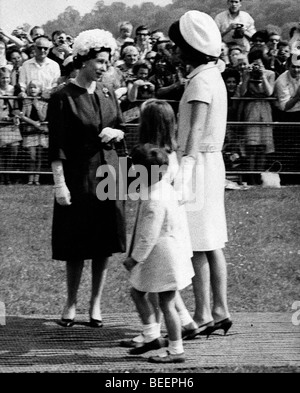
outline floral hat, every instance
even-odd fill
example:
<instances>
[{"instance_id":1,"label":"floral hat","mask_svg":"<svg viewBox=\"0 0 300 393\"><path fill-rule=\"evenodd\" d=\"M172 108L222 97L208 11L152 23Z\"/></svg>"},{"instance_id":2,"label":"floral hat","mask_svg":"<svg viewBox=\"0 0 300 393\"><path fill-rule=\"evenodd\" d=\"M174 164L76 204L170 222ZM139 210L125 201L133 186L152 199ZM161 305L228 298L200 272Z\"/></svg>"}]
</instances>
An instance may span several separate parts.
<instances>
[{"instance_id":1,"label":"floral hat","mask_svg":"<svg viewBox=\"0 0 300 393\"><path fill-rule=\"evenodd\" d=\"M74 41L72 54L74 57L78 55L83 56L87 55L91 49L98 50L100 51L101 48L105 48L110 49L112 55L117 48L116 42L112 34L108 31L100 29L94 29L92 30L87 30L82 32L76 37Z\"/></svg>"}]
</instances>

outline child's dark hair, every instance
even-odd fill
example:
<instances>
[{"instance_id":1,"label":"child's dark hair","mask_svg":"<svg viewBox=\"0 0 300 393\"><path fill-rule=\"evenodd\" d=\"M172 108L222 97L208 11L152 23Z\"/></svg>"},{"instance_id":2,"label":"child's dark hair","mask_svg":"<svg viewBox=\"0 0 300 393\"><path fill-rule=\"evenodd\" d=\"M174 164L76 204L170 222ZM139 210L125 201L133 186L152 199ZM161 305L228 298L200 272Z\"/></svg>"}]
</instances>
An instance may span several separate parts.
<instances>
[{"instance_id":1,"label":"child's dark hair","mask_svg":"<svg viewBox=\"0 0 300 393\"><path fill-rule=\"evenodd\" d=\"M174 112L170 104L166 101L153 98L154 99L149 99L142 104L141 109L141 113L139 127L139 143L150 143L165 149L169 153L176 150L175 132L176 122Z\"/></svg>"},{"instance_id":2,"label":"child's dark hair","mask_svg":"<svg viewBox=\"0 0 300 393\"><path fill-rule=\"evenodd\" d=\"M256 60L261 59L263 63L266 68L268 67L268 59L266 55L265 55L263 50L259 48L258 49L254 49L248 53L248 60L250 64L254 62Z\"/></svg>"},{"instance_id":3,"label":"child's dark hair","mask_svg":"<svg viewBox=\"0 0 300 393\"><path fill-rule=\"evenodd\" d=\"M155 145L150 143L145 144L140 144L134 147L131 154L133 164L143 166L147 171L147 178L143 180L146 180L148 186L152 185L160 181L164 174L166 173L169 162L168 154L166 150Z\"/></svg>"}]
</instances>

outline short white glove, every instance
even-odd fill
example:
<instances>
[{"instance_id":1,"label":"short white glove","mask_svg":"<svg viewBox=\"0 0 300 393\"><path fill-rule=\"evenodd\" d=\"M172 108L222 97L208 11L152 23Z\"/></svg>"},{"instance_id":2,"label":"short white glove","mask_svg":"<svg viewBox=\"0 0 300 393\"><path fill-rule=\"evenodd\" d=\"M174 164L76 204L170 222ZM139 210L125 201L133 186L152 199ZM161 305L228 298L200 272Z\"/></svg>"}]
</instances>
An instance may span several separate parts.
<instances>
[{"instance_id":1,"label":"short white glove","mask_svg":"<svg viewBox=\"0 0 300 393\"><path fill-rule=\"evenodd\" d=\"M112 142L112 141L116 142L120 142L124 137L124 132L118 129L111 128L109 127L105 127L98 136L101 138L101 142L106 143Z\"/></svg>"},{"instance_id":2,"label":"short white glove","mask_svg":"<svg viewBox=\"0 0 300 393\"><path fill-rule=\"evenodd\" d=\"M190 156L184 156L181 160L180 167L174 181L174 188L177 194L178 199L180 204L182 204L190 201L192 197L193 191L193 185L192 180L193 176L193 172L196 161L194 157Z\"/></svg>"},{"instance_id":3,"label":"short white glove","mask_svg":"<svg viewBox=\"0 0 300 393\"><path fill-rule=\"evenodd\" d=\"M60 184L62 185L54 186L54 192L57 203L62 206L66 206L71 205L71 195L69 190L65 183Z\"/></svg>"}]
</instances>

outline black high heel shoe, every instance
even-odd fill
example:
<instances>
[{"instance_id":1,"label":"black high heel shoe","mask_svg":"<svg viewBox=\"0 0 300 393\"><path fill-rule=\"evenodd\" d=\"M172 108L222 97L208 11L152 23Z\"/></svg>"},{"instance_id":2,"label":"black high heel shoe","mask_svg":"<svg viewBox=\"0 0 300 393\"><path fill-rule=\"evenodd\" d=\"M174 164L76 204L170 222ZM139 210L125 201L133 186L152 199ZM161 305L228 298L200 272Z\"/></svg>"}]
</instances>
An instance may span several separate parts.
<instances>
[{"instance_id":1,"label":"black high heel shoe","mask_svg":"<svg viewBox=\"0 0 300 393\"><path fill-rule=\"evenodd\" d=\"M102 328L103 326L102 320L95 319L91 317L90 320L90 327L98 328Z\"/></svg>"},{"instance_id":2,"label":"black high heel shoe","mask_svg":"<svg viewBox=\"0 0 300 393\"><path fill-rule=\"evenodd\" d=\"M186 331L182 333L182 339L185 340L192 340L196 338L198 336L206 335L206 332L208 328L212 327L214 322L212 321L210 321L206 323L199 326L198 327L198 328Z\"/></svg>"},{"instance_id":3,"label":"black high heel shoe","mask_svg":"<svg viewBox=\"0 0 300 393\"><path fill-rule=\"evenodd\" d=\"M207 327L202 333L204 336L204 332L208 339L209 337L214 331L218 330L222 330L224 331L224 335L226 335L228 331L231 327L232 325L232 321L228 318L225 319L220 321L216 323L212 326Z\"/></svg>"},{"instance_id":4,"label":"black high heel shoe","mask_svg":"<svg viewBox=\"0 0 300 393\"><path fill-rule=\"evenodd\" d=\"M62 318L58 323L60 326L65 327L71 327L75 324L75 320L73 319L66 319Z\"/></svg>"}]
</instances>

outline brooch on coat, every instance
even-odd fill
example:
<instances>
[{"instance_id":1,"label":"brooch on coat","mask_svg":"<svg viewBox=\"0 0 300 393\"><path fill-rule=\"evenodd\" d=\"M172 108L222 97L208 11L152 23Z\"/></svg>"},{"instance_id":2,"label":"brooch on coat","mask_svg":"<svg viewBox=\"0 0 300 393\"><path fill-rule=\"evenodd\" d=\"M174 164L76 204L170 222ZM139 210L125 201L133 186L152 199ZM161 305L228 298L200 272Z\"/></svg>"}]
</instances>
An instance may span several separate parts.
<instances>
[{"instance_id":1,"label":"brooch on coat","mask_svg":"<svg viewBox=\"0 0 300 393\"><path fill-rule=\"evenodd\" d=\"M109 90L108 89L104 87L102 90L105 96L105 97L109 97Z\"/></svg>"}]
</instances>

